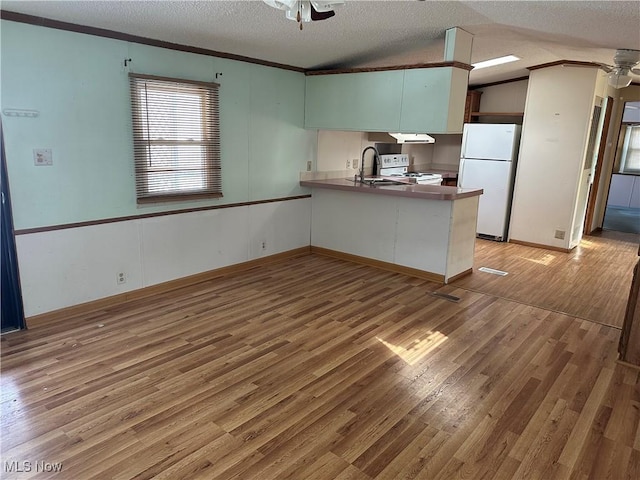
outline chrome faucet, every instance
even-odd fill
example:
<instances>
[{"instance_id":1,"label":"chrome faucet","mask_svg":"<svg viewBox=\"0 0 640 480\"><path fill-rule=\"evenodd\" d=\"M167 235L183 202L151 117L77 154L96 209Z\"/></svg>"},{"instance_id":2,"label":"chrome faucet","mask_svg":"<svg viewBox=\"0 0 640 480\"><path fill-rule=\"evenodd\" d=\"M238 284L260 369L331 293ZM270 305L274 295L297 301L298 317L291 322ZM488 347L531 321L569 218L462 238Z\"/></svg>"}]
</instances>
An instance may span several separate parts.
<instances>
[{"instance_id":1,"label":"chrome faucet","mask_svg":"<svg viewBox=\"0 0 640 480\"><path fill-rule=\"evenodd\" d=\"M360 179L360 183L364 183L364 170L365 156L365 152L371 148L374 152L374 156L373 160L374 164L374 169L379 156L379 152L376 148L372 146L368 146L363 150L362 155L361 162L361 166L359 174Z\"/></svg>"}]
</instances>

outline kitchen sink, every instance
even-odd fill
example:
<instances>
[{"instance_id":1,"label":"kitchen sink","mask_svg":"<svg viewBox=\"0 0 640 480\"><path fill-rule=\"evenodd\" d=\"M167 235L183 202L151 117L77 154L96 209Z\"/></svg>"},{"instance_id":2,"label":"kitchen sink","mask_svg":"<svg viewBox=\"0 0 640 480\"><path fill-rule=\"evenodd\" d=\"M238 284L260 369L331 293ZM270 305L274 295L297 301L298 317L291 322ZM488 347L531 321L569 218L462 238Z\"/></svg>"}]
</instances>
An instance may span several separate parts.
<instances>
[{"instance_id":1,"label":"kitchen sink","mask_svg":"<svg viewBox=\"0 0 640 480\"><path fill-rule=\"evenodd\" d=\"M399 181L387 179L372 179L366 180L365 178L364 183L375 186L376 185L407 185L407 182L403 181Z\"/></svg>"},{"instance_id":2,"label":"kitchen sink","mask_svg":"<svg viewBox=\"0 0 640 480\"><path fill-rule=\"evenodd\" d=\"M378 186L399 185L406 185L410 183L410 182L398 180L395 180L387 178L376 178L366 178L361 182L370 186L375 186L380 185ZM361 183L358 179L355 183ZM349 180L354 180L352 179L346 179Z\"/></svg>"}]
</instances>

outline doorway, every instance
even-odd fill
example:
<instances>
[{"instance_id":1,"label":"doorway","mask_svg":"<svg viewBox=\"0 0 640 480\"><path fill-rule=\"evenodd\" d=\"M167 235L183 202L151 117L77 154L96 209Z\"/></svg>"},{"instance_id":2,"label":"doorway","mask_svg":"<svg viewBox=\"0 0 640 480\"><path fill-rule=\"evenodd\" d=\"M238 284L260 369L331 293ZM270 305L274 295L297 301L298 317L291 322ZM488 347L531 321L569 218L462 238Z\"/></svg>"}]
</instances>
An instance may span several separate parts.
<instances>
[{"instance_id":1,"label":"doorway","mask_svg":"<svg viewBox=\"0 0 640 480\"><path fill-rule=\"evenodd\" d=\"M625 102L613 169L607 200L603 224L603 229L629 233L640 234L640 100L639 101Z\"/></svg>"},{"instance_id":2,"label":"doorway","mask_svg":"<svg viewBox=\"0 0 640 480\"><path fill-rule=\"evenodd\" d=\"M584 220L583 231L585 235L592 235L596 229L593 225L594 218L597 206L598 193L602 176L602 171L604 164L604 156L608 138L612 115L614 99L610 96L606 98L601 126L599 130L599 137L597 153L590 159L588 151L587 157L587 161L591 160L591 165L590 172L592 181L589 186L587 204ZM591 132L593 135L593 123ZM591 153L593 156L593 146Z\"/></svg>"},{"instance_id":3,"label":"doorway","mask_svg":"<svg viewBox=\"0 0 640 480\"><path fill-rule=\"evenodd\" d=\"M1 303L0 329L2 333L25 328L24 314L18 268L10 197L2 125L0 120L0 140L1 172L0 179L1 193L0 197L1 211L0 215L1 233Z\"/></svg>"}]
</instances>

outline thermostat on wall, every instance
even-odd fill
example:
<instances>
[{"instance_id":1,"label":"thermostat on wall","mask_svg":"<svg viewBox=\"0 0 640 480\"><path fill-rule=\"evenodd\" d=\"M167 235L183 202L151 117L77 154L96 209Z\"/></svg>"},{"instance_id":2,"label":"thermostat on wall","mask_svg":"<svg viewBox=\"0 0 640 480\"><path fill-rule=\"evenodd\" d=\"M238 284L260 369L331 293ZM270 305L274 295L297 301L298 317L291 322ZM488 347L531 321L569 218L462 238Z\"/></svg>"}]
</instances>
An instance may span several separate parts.
<instances>
[{"instance_id":1,"label":"thermostat on wall","mask_svg":"<svg viewBox=\"0 0 640 480\"><path fill-rule=\"evenodd\" d=\"M34 165L39 166L48 166L52 165L52 149L34 149L33 151L34 161Z\"/></svg>"}]
</instances>

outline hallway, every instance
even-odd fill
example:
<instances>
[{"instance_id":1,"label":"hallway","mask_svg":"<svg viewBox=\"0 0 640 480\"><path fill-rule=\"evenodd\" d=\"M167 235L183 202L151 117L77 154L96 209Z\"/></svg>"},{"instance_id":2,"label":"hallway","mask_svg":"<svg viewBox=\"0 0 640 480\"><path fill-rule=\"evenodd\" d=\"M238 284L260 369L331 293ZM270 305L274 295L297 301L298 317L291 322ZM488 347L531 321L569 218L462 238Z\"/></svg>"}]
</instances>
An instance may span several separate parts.
<instances>
[{"instance_id":1,"label":"hallway","mask_svg":"<svg viewBox=\"0 0 640 480\"><path fill-rule=\"evenodd\" d=\"M502 243L479 239L476 244L474 271L471 275L461 278L446 288L462 288L508 299L618 328L622 326L634 266L637 259L640 235L617 232L604 231L596 235L584 237L580 245L568 253L559 252L509 243ZM505 277L479 271L480 266L508 272Z\"/></svg>"}]
</instances>

